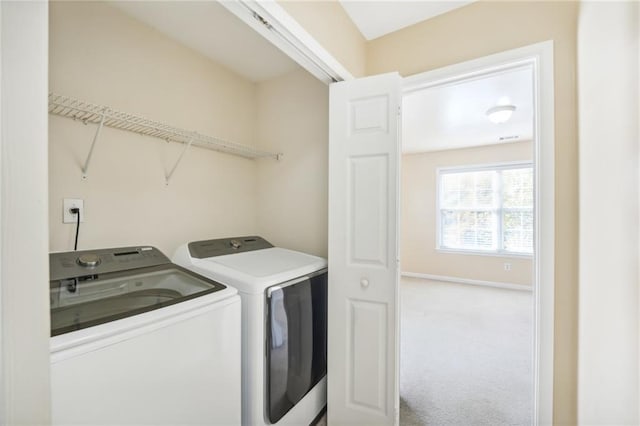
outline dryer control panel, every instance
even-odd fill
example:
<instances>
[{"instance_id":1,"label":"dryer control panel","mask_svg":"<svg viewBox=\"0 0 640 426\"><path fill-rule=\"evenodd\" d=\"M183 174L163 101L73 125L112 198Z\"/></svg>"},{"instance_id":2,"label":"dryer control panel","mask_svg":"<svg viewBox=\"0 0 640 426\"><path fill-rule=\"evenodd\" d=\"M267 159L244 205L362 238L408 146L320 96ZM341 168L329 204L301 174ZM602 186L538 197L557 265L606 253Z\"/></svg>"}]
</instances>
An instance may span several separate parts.
<instances>
[{"instance_id":1,"label":"dryer control panel","mask_svg":"<svg viewBox=\"0 0 640 426\"><path fill-rule=\"evenodd\" d=\"M250 251L275 247L264 239L258 236L246 236L244 237L236 237L219 239L207 240L192 242L188 244L189 251L192 257L201 259L231 254L235 254Z\"/></svg>"}]
</instances>

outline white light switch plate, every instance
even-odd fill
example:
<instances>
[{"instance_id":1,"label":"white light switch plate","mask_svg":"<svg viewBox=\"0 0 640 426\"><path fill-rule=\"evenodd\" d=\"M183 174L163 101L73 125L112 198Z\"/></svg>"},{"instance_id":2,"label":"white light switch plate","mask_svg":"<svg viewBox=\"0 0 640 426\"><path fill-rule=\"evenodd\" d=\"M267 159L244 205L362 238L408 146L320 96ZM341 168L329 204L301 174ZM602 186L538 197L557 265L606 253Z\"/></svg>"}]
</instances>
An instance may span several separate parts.
<instances>
[{"instance_id":1,"label":"white light switch plate","mask_svg":"<svg viewBox=\"0 0 640 426\"><path fill-rule=\"evenodd\" d=\"M65 198L63 201L63 223L77 223L77 219L76 215L72 214L70 211L71 208L76 207L80 208L80 222L84 222L84 201L81 199L77 199Z\"/></svg>"}]
</instances>

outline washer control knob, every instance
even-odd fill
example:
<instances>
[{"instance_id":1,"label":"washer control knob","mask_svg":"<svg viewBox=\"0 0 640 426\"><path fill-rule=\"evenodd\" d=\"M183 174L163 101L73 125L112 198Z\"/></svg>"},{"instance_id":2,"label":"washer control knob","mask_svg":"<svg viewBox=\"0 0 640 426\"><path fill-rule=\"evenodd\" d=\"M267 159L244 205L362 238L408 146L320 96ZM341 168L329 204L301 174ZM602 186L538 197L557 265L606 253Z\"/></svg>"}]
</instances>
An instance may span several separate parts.
<instances>
[{"instance_id":1,"label":"washer control knob","mask_svg":"<svg viewBox=\"0 0 640 426\"><path fill-rule=\"evenodd\" d=\"M77 262L80 266L87 267L95 267L100 264L101 260L99 256L95 254L91 253L87 253L82 255L77 258Z\"/></svg>"},{"instance_id":2,"label":"washer control knob","mask_svg":"<svg viewBox=\"0 0 640 426\"><path fill-rule=\"evenodd\" d=\"M241 246L241 242L237 240L231 240L230 243L231 248L235 249L239 249Z\"/></svg>"}]
</instances>

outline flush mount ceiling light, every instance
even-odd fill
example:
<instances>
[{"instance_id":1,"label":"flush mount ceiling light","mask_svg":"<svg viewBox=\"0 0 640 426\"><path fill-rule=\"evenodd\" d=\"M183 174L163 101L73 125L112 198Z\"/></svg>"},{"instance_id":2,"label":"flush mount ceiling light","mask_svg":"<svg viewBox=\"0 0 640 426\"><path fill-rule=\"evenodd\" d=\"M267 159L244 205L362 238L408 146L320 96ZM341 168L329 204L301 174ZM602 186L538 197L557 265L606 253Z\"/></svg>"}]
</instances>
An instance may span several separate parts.
<instances>
[{"instance_id":1,"label":"flush mount ceiling light","mask_svg":"<svg viewBox=\"0 0 640 426\"><path fill-rule=\"evenodd\" d=\"M512 105L499 105L491 108L486 111L486 114L489 120L494 123L497 124L503 123L509 120L516 109L516 106Z\"/></svg>"}]
</instances>

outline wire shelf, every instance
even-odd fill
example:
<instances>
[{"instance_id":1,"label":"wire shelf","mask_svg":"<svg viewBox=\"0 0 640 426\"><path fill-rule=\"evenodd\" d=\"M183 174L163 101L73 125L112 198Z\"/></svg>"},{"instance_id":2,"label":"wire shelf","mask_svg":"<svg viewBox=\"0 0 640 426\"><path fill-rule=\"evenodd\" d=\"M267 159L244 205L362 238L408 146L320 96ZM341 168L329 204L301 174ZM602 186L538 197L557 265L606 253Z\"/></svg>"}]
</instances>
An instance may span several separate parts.
<instances>
[{"instance_id":1,"label":"wire shelf","mask_svg":"<svg viewBox=\"0 0 640 426\"><path fill-rule=\"evenodd\" d=\"M49 114L66 117L81 121L86 124L92 123L118 129L158 138L168 141L177 142L235 155L250 159L268 158L279 159L281 154L258 150L219 138L200 134L139 116L118 111L106 106L97 105L54 93L49 93Z\"/></svg>"}]
</instances>

